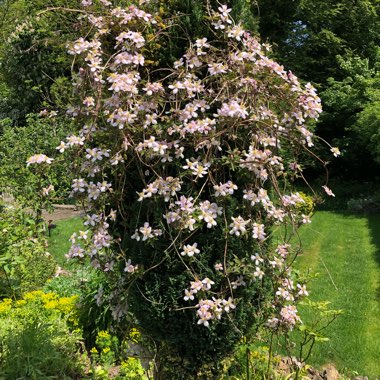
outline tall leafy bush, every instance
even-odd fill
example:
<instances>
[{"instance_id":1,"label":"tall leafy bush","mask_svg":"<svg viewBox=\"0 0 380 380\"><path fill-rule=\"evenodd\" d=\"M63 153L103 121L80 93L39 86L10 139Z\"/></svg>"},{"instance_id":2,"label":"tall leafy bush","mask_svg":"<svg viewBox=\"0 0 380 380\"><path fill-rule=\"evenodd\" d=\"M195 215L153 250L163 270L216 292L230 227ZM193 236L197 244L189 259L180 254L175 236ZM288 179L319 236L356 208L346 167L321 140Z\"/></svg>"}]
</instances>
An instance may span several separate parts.
<instances>
[{"instance_id":1,"label":"tall leafy bush","mask_svg":"<svg viewBox=\"0 0 380 380\"><path fill-rule=\"evenodd\" d=\"M230 354L243 335L263 324L278 332L290 330L300 323L295 303L306 294L305 284L296 281L290 269L298 250L289 244L290 237L299 225L310 222L309 216L302 214L303 197L292 189L290 179L303 176L298 157L313 150L312 124L321 112L320 100L311 84L302 86L296 77L267 56L267 48L230 17L231 10L224 4L208 10L213 39L201 38L191 41L185 53L170 67L162 67L154 55L163 33L174 21L163 21L155 4L129 3L127 8L115 7L108 0L82 1L79 19L84 35L69 46L69 53L75 56L74 86L79 100L70 110L78 125L78 131L65 139L59 149L72 151L72 169L80 169L72 184L72 192L86 207L85 229L71 238L73 244L68 256L73 259L90 258L92 266L104 272L111 290L105 295L101 286L96 297L98 303L109 303L115 321L124 321L129 318L137 322L140 330L157 354L155 378L187 379L216 378L222 358ZM285 225L284 234L271 245L272 232L280 225ZM41 164L35 156L28 161L34 168ZM339 149L330 147L332 154L339 155ZM50 158L44 157L42 164L49 164ZM326 193L333 195L328 187L324 186Z\"/></svg>"}]
</instances>

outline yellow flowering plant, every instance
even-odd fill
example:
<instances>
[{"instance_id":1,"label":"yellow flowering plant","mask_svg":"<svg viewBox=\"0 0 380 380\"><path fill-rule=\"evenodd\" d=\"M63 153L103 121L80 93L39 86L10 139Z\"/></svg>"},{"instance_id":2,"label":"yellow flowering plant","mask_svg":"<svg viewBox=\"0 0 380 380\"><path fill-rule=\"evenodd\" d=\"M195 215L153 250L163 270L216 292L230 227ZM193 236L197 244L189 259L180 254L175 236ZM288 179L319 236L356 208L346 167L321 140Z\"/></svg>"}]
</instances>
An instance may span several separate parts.
<instances>
[{"instance_id":1,"label":"yellow flowering plant","mask_svg":"<svg viewBox=\"0 0 380 380\"><path fill-rule=\"evenodd\" d=\"M55 293L37 290L25 293L22 299L14 300L7 298L0 301L0 333L1 349L0 372L6 379L27 378L64 378L68 375L72 378L84 375L85 358L77 348L84 346L81 332L77 325L77 296L69 297L61 297Z\"/></svg>"}]
</instances>

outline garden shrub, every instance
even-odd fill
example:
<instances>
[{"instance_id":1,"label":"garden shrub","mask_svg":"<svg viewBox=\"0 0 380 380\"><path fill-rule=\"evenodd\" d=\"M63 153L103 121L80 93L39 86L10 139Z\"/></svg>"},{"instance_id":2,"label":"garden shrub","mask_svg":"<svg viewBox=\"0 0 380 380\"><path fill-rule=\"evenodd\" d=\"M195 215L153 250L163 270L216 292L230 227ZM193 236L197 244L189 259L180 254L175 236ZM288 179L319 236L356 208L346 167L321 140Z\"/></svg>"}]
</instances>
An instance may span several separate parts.
<instances>
[{"instance_id":1,"label":"garden shrub","mask_svg":"<svg viewBox=\"0 0 380 380\"><path fill-rule=\"evenodd\" d=\"M305 215L309 215L309 216L313 213L315 206L315 202L312 196L306 194L302 192L299 192L300 197L302 198L303 202L298 203L296 207L298 212L299 212Z\"/></svg>"},{"instance_id":2,"label":"garden shrub","mask_svg":"<svg viewBox=\"0 0 380 380\"><path fill-rule=\"evenodd\" d=\"M64 203L69 200L70 184L71 180L70 173L66 165L61 162L57 162L53 170L46 166L42 171L25 165L29 157L35 153L44 152L54 159L59 153L55 148L73 127L69 121L55 117L53 113L46 112L45 115L29 114L26 119L26 125L21 127L14 127L9 119L1 120L0 159L0 177L1 183L0 190L10 192L23 207L40 208L48 208L51 202L58 203Z\"/></svg>"},{"instance_id":3,"label":"garden shrub","mask_svg":"<svg viewBox=\"0 0 380 380\"><path fill-rule=\"evenodd\" d=\"M28 114L40 111L41 107L49 107L54 101L56 107L60 105L52 88L59 81L66 76L70 77L70 69L68 57L65 53L66 36L75 34L75 28L69 27L75 19L68 14L64 17L54 12L44 12L47 6L54 7L75 7L77 0L49 0L48 2L39 0L17 0L1 4L1 10L4 20L2 27L3 42L0 47L0 56L2 64L0 70L0 75L2 79L2 97L0 107L2 118L8 117L12 119L12 124L17 126L24 125ZM61 86L61 100L63 91Z\"/></svg>"},{"instance_id":4,"label":"garden shrub","mask_svg":"<svg viewBox=\"0 0 380 380\"><path fill-rule=\"evenodd\" d=\"M43 232L42 226L36 222L32 216L21 210L17 206L3 207L0 212L0 297L10 297L17 298L24 292L37 289L43 286L55 270L55 262L47 250L47 244Z\"/></svg>"},{"instance_id":5,"label":"garden shrub","mask_svg":"<svg viewBox=\"0 0 380 380\"><path fill-rule=\"evenodd\" d=\"M103 298L110 294L110 290L104 275L100 272L82 262L78 268L73 268L65 274L48 279L43 289L47 292L53 292L62 297L78 296L78 300L77 304L78 308L78 323L83 335L85 345L88 350L94 347L99 332L106 330L110 330L121 341L124 337L126 326L121 324L116 325L112 316L112 310L106 302L103 302Z\"/></svg>"},{"instance_id":6,"label":"garden shrub","mask_svg":"<svg viewBox=\"0 0 380 380\"><path fill-rule=\"evenodd\" d=\"M71 168L78 173L72 184L72 193L86 208L85 229L72 237L73 244L68 256L73 259L90 258L91 265L103 273L107 290L100 285L96 299L99 304L107 305L114 319L122 323L135 322L156 355L154 379L217 379L224 357L229 356L245 334L263 325L279 333L289 331L301 322L296 309L297 301L306 295L305 284L293 282L290 266L298 252L289 245L289 234L280 237L279 245L270 245L272 226L284 224L293 233L296 226L311 220L296 208L306 203L300 194L291 190L288 182L302 173L298 159L313 148L313 134L310 126L321 113L320 101L311 85L302 86L296 77L267 56L268 49L231 19L227 5L220 5L216 11L209 8L209 25L215 36L212 42L201 38L190 42L185 54L171 67L162 67L154 55L161 36L173 20L163 21L155 4L128 2L128 8L113 7L109 0L82 1L78 20L84 36L69 45L69 53L75 56L73 78L78 100L68 111L78 125L77 132L69 136L56 148L73 152ZM37 169L40 161L36 155L27 161ZM337 148L329 147L335 157L340 153ZM44 157L42 165L49 164L49 157ZM325 184L326 194L334 195Z\"/></svg>"},{"instance_id":7,"label":"garden shrub","mask_svg":"<svg viewBox=\"0 0 380 380\"><path fill-rule=\"evenodd\" d=\"M14 379L49 380L73 379L84 373L83 371L85 363L82 359L80 351L81 345L81 333L77 328L76 305L77 297L60 297L53 293L45 293L41 291L32 291L24 294L24 298L16 301L9 299L3 299L0 303L0 339L1 343L0 356L0 379Z\"/></svg>"},{"instance_id":8,"label":"garden shrub","mask_svg":"<svg viewBox=\"0 0 380 380\"><path fill-rule=\"evenodd\" d=\"M97 337L100 331L109 330L117 337L123 339L121 334L125 334L126 328L125 324L121 323L116 326L113 316L113 312L108 303L103 301L110 292L109 286L102 273L92 271L91 275L83 286L81 286L81 292L78 306L79 316L79 323L81 327L86 346L89 349L94 347Z\"/></svg>"},{"instance_id":9,"label":"garden shrub","mask_svg":"<svg viewBox=\"0 0 380 380\"><path fill-rule=\"evenodd\" d=\"M347 210L351 212L358 213L379 213L380 211L380 191L379 193L375 193L371 195L359 197L360 198L352 198L347 201Z\"/></svg>"}]
</instances>

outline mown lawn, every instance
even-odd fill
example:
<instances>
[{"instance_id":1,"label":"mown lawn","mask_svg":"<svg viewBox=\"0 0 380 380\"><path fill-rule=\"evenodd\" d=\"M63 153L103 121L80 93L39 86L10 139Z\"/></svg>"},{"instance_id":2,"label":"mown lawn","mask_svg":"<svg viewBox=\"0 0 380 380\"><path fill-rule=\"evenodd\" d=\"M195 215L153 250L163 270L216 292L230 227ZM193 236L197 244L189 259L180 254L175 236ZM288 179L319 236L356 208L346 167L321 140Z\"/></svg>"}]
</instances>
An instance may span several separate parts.
<instances>
[{"instance_id":1,"label":"mown lawn","mask_svg":"<svg viewBox=\"0 0 380 380\"><path fill-rule=\"evenodd\" d=\"M355 216L322 211L315 214L310 225L302 227L300 232L303 243L304 253L297 259L297 266L303 269L311 268L312 272L320 274L319 278L310 284L311 299L316 301L323 300L331 301L331 308L344 310L344 314L327 329L326 333L331 340L326 343L321 343L315 349L311 359L313 365L322 365L328 363L333 363L340 369L345 369L349 371L356 371L373 379L380 376L380 215L367 216ZM300 316L306 320L308 316L304 314Z\"/></svg>"},{"instance_id":2,"label":"mown lawn","mask_svg":"<svg viewBox=\"0 0 380 380\"><path fill-rule=\"evenodd\" d=\"M54 223L57 226L51 230L51 235L48 240L49 246L49 251L53 256L57 262L61 267L66 267L70 265L67 261L65 254L67 254L71 246L71 242L69 240L70 236L75 232L77 232L83 228L83 223L81 217L74 217L72 218L58 221Z\"/></svg>"}]
</instances>

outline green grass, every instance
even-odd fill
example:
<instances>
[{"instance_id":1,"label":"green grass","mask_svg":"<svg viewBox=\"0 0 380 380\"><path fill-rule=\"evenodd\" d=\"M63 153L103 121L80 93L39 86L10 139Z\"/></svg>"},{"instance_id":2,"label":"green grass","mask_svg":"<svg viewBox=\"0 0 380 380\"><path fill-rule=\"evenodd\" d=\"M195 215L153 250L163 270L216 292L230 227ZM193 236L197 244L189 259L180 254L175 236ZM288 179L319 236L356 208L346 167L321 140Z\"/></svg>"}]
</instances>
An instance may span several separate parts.
<instances>
[{"instance_id":1,"label":"green grass","mask_svg":"<svg viewBox=\"0 0 380 380\"><path fill-rule=\"evenodd\" d=\"M49 247L49 251L53 256L59 265L66 268L70 265L67 261L65 254L67 254L70 248L71 244L69 240L70 236L75 232L77 232L81 229L83 229L82 219L78 217L62 220L55 222L56 228L52 229L50 238L48 239Z\"/></svg>"},{"instance_id":2,"label":"green grass","mask_svg":"<svg viewBox=\"0 0 380 380\"><path fill-rule=\"evenodd\" d=\"M334 363L338 368L357 372L374 378L380 374L380 225L380 214L367 217L352 216L324 211L316 213L311 224L303 227L300 231L304 249L304 253L297 259L297 266L302 269L309 269L320 274L319 278L310 284L311 299L317 301L331 300L331 308L344 310L344 314L326 330L326 335L330 338L329 342L320 344L315 348L310 360L315 365ZM301 314L301 318L307 320L308 316Z\"/></svg>"}]
</instances>

